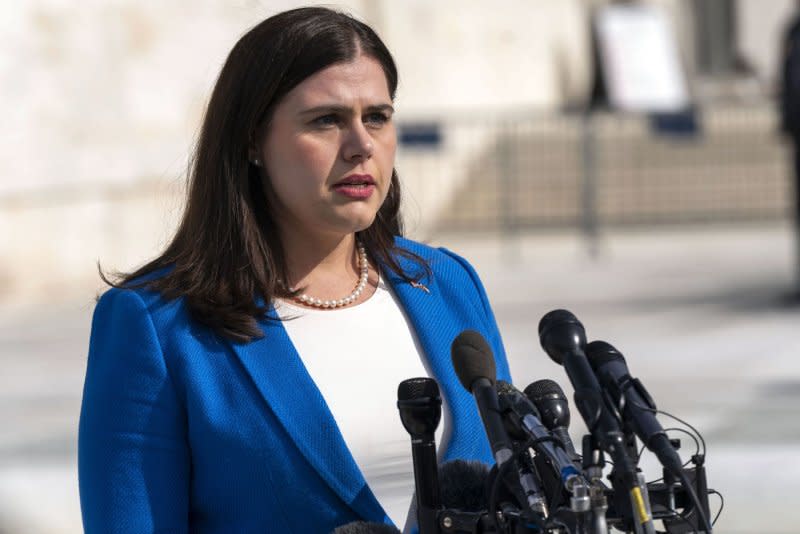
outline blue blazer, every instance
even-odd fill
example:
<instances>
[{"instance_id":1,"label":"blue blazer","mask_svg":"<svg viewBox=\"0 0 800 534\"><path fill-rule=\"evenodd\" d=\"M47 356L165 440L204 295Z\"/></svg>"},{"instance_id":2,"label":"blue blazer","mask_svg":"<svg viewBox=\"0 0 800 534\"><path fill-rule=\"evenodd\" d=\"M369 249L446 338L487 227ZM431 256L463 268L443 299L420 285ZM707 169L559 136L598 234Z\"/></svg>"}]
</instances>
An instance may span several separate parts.
<instances>
[{"instance_id":1,"label":"blue blazer","mask_svg":"<svg viewBox=\"0 0 800 534\"><path fill-rule=\"evenodd\" d=\"M100 298L94 314L79 429L79 483L83 521L86 534L103 533L326 533L343 524L358 520L390 523L350 453L325 402L279 321L260 321L265 337L246 343L234 343L192 320L182 299L168 301L146 289L111 289ZM494 463L474 401L457 380L450 359L450 343L464 328L480 331L494 350L499 379L511 380L501 339L482 284L472 267L456 254L398 238L398 244L428 260L434 276L421 281L425 287L411 285L384 269L384 277L392 287L409 318L451 412L452 434L443 438L444 460L462 458ZM354 377L341 387L357 387L361 377ZM401 258L405 270L413 264Z\"/></svg>"}]
</instances>

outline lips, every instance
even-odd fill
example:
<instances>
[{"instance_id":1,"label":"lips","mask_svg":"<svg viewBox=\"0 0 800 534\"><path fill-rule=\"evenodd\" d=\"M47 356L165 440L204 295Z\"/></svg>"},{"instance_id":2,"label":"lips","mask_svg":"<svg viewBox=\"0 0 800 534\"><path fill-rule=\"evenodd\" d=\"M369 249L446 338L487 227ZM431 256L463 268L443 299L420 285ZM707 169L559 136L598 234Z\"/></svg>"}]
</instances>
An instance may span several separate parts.
<instances>
[{"instance_id":1,"label":"lips","mask_svg":"<svg viewBox=\"0 0 800 534\"><path fill-rule=\"evenodd\" d=\"M346 186L358 186L375 185L375 182L372 176L368 174L361 175L357 174L352 175L348 176L336 183L333 187Z\"/></svg>"},{"instance_id":2,"label":"lips","mask_svg":"<svg viewBox=\"0 0 800 534\"><path fill-rule=\"evenodd\" d=\"M333 185L334 191L348 198L355 199L365 199L372 195L375 189L375 182L371 175L359 175L355 174L346 177Z\"/></svg>"}]
</instances>

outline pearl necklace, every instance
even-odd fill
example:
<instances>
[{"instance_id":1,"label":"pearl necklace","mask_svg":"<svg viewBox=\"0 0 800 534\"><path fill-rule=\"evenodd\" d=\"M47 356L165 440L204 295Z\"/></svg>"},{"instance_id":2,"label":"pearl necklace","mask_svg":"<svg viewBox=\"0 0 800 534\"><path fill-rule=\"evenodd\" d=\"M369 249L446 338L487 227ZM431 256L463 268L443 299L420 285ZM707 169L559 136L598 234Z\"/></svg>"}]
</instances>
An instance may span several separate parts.
<instances>
[{"instance_id":1,"label":"pearl necklace","mask_svg":"<svg viewBox=\"0 0 800 534\"><path fill-rule=\"evenodd\" d=\"M350 304L357 300L367 285L369 272L369 265L365 248L362 244L357 243L358 259L358 266L360 270L360 275L359 280L355 288L351 294L341 299L325 300L312 297L304 293L292 298L306 305L320 308L331 309L342 307ZM288 289L293 292L293 288Z\"/></svg>"}]
</instances>

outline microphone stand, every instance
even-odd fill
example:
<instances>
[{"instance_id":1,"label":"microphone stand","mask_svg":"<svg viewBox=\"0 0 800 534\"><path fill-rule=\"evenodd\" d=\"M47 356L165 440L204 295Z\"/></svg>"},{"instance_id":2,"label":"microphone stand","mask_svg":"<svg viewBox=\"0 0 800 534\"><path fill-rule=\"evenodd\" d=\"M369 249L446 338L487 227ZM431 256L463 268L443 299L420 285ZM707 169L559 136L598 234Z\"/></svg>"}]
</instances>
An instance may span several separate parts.
<instances>
[{"instance_id":1,"label":"microphone stand","mask_svg":"<svg viewBox=\"0 0 800 534\"><path fill-rule=\"evenodd\" d=\"M664 481L641 486L647 491L648 502L652 509L652 518L663 522L666 534L706 534L705 526L689 490L669 470L663 469ZM705 514L709 517L708 489L704 464L704 455L698 454L691 458L694 467L683 470L700 502ZM609 523L629 533L631 516L628 503L619 497L619 492L607 488L604 493L612 499L613 505L608 511ZM679 440L674 440L677 449L679 446ZM679 515L678 510L683 510Z\"/></svg>"},{"instance_id":2,"label":"microphone stand","mask_svg":"<svg viewBox=\"0 0 800 534\"><path fill-rule=\"evenodd\" d=\"M536 461L542 454L531 459L527 449L518 442L514 443L514 456L499 470L497 465L492 467L487 484L495 494L488 511L473 512L441 507L426 507L422 515L427 518L427 532L434 534L609 534L609 525L625 532L635 532L635 520L628 497L629 493L623 486L622 491L612 485L617 473L611 472L612 488L607 487L603 482L604 452L591 434L583 437L583 457L582 470L589 483L589 511L581 512L586 504L566 506L566 494L562 492L559 498L550 502L553 512L545 521L540 514L534 514L520 494L517 485L508 482L519 469L529 469L532 464L525 461L525 455L541 474L548 471ZM663 521L666 534L705 534L704 526L690 493L677 478L665 469L663 482L642 484L648 503L652 508L651 519ZM684 470L708 517L708 491L703 454L692 456L693 467Z\"/></svg>"},{"instance_id":3,"label":"microphone stand","mask_svg":"<svg viewBox=\"0 0 800 534\"><path fill-rule=\"evenodd\" d=\"M596 439L590 434L583 436L582 445L583 462L581 467L590 483L590 503L592 515L593 534L608 534L607 518L608 502L606 495L608 489L602 481L602 476L605 460L603 451Z\"/></svg>"},{"instance_id":4,"label":"microphone stand","mask_svg":"<svg viewBox=\"0 0 800 534\"><path fill-rule=\"evenodd\" d=\"M662 520L668 534L703 533L705 528L695 503L689 492L677 478L664 468L664 481L660 483L652 483L648 485L654 517ZM694 467L682 469L697 495L706 517L710 517L708 497L709 492L704 464L705 457L701 454L692 456L691 461ZM678 509L683 510L681 514L676 513Z\"/></svg>"},{"instance_id":5,"label":"microphone stand","mask_svg":"<svg viewBox=\"0 0 800 534\"><path fill-rule=\"evenodd\" d=\"M441 399L437 383L432 379L425 377L405 380L399 384L397 404L402 424L410 435L412 446L412 459L415 483L415 503L420 534L436 534L438 530L437 516L441 506L436 449L434 434L441 417Z\"/></svg>"}]
</instances>

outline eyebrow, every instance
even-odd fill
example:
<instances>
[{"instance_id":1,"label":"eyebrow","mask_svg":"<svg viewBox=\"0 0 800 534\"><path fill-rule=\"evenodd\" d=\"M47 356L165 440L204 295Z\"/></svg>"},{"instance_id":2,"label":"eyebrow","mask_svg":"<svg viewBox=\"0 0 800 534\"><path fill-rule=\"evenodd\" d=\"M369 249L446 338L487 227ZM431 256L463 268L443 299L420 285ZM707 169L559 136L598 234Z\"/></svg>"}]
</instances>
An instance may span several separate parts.
<instances>
[{"instance_id":1,"label":"eyebrow","mask_svg":"<svg viewBox=\"0 0 800 534\"><path fill-rule=\"evenodd\" d=\"M353 108L345 106L335 105L322 105L307 109L306 109L299 112L300 115L308 115L322 113L337 113L347 115L353 115ZM378 111L394 113L394 107L388 104L369 105L365 109L366 114Z\"/></svg>"}]
</instances>

